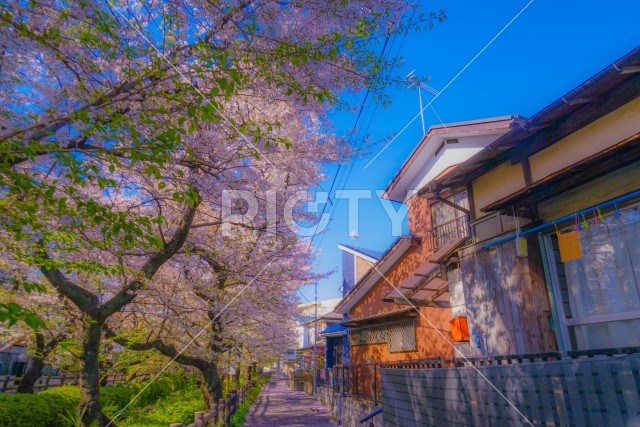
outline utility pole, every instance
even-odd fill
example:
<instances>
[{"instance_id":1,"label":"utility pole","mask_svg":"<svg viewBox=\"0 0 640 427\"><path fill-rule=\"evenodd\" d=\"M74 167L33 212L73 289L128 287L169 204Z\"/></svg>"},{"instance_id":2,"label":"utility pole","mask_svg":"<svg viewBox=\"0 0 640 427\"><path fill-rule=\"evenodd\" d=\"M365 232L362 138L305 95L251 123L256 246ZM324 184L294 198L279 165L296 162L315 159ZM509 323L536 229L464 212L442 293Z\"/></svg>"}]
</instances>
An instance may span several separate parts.
<instances>
[{"instance_id":1,"label":"utility pole","mask_svg":"<svg viewBox=\"0 0 640 427\"><path fill-rule=\"evenodd\" d=\"M317 281L314 285L315 295L315 306L314 335L313 368L313 394L314 398L316 397L317 377L317 334L318 312L318 304Z\"/></svg>"}]
</instances>

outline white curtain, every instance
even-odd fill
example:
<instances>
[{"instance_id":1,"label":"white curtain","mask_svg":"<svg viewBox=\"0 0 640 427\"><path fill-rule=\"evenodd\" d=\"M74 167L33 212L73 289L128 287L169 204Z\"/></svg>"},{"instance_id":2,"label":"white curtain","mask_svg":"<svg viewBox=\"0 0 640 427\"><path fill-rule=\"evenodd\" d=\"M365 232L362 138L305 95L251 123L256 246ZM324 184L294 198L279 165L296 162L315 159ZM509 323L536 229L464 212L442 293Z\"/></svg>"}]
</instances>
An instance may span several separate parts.
<instances>
[{"instance_id":1,"label":"white curtain","mask_svg":"<svg viewBox=\"0 0 640 427\"><path fill-rule=\"evenodd\" d=\"M574 327L578 349L586 349L633 346L640 346L640 269L640 210L636 207L608 217L599 224L590 223L589 228L579 232L583 258L566 262L565 267L571 307L574 319L597 315L604 315L625 312L638 312L638 318L629 320L594 323Z\"/></svg>"}]
</instances>

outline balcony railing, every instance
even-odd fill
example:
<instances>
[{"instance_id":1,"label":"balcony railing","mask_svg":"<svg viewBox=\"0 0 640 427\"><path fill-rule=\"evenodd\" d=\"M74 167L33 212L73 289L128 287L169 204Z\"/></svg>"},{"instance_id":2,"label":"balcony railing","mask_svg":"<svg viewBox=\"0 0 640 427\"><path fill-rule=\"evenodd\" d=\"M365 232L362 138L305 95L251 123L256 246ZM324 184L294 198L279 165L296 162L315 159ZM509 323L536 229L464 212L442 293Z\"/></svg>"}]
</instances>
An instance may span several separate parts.
<instances>
[{"instance_id":1,"label":"balcony railing","mask_svg":"<svg viewBox=\"0 0 640 427\"><path fill-rule=\"evenodd\" d=\"M427 238L431 249L435 252L442 247L452 242L458 241L462 239L470 236L469 217L467 213L452 220L434 227L429 230L427 234Z\"/></svg>"}]
</instances>

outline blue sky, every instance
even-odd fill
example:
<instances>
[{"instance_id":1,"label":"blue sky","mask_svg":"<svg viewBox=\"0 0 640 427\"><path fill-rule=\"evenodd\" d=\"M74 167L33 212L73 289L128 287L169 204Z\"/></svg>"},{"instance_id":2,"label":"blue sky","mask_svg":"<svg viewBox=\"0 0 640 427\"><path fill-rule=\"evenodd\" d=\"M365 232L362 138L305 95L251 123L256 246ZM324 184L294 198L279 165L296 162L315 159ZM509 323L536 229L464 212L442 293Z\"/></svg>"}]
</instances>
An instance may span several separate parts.
<instances>
[{"instance_id":1,"label":"blue sky","mask_svg":"<svg viewBox=\"0 0 640 427\"><path fill-rule=\"evenodd\" d=\"M535 0L434 102L433 107L444 123L513 114L529 117L633 49L640 44L640 1L624 0L608 2L588 0ZM351 239L347 219L348 204L346 200L338 200L326 210L332 213L329 231L313 240L320 256L314 267L317 272L336 271L332 276L319 282L318 295L320 299L339 297L341 255L337 245L343 243L384 251L394 239L391 233L391 223L375 194L375 190L384 190L422 135L421 123L419 118L404 132L365 170L365 166L381 148L382 144L372 146L365 157L357 159L346 181L349 165L342 166L335 189L372 189L373 199L360 201L358 240ZM480 2L468 0L422 2L424 10L447 9L448 18L432 30L411 34L404 40L400 54L406 58L400 69L402 76L415 69L417 74L431 77L429 85L440 91L530 0ZM367 130L373 140L381 140L398 133L419 111L417 90L393 91L386 92L391 96L392 105L385 109L371 107L364 110L358 126ZM333 117L338 134L344 135L355 123L356 114L340 114ZM425 111L426 126L441 123L431 108ZM326 172L329 177L321 189L328 190L338 165L328 165ZM301 289L302 301L313 299L313 285ZM399 50L401 39L390 39L392 56Z\"/></svg>"}]
</instances>

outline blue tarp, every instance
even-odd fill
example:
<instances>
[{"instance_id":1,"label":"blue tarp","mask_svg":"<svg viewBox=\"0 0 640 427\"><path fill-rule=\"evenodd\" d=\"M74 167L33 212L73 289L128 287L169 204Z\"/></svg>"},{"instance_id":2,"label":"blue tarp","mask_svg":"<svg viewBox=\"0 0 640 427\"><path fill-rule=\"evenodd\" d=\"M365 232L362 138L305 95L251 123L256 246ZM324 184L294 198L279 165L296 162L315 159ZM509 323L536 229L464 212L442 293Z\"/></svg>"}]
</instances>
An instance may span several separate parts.
<instances>
[{"instance_id":1,"label":"blue tarp","mask_svg":"<svg viewBox=\"0 0 640 427\"><path fill-rule=\"evenodd\" d=\"M326 328L326 329L319 333L320 334L326 334L333 333L342 332L346 329L340 324L335 324Z\"/></svg>"}]
</instances>

